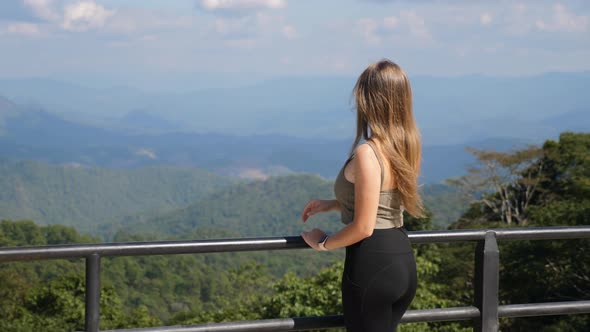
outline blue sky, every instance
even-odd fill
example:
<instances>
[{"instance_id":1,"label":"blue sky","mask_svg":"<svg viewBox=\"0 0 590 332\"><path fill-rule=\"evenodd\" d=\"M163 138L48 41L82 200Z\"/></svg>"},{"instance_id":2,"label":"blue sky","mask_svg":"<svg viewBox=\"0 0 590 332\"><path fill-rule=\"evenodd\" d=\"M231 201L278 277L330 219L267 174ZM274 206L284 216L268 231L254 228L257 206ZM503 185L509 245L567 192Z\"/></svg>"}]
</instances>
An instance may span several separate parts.
<instances>
[{"instance_id":1,"label":"blue sky","mask_svg":"<svg viewBox=\"0 0 590 332\"><path fill-rule=\"evenodd\" d=\"M475 74L520 76L553 71L590 71L590 1L580 0L559 1L525 0L520 1L448 0L389 1L383 0L147 0L1 0L0 8L0 78L45 77L101 82L107 85L127 85L157 88L159 83L191 81L199 78L204 82L238 82L282 76L306 76L329 75L356 76L368 63L386 57L398 62L412 75L454 76Z\"/></svg>"}]
</instances>

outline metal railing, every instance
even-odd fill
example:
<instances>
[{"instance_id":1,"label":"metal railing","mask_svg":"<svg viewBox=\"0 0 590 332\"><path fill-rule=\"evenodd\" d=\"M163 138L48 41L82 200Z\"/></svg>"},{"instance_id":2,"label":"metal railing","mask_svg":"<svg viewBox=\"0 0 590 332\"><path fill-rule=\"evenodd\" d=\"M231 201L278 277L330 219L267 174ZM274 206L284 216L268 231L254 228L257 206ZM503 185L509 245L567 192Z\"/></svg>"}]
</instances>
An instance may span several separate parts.
<instances>
[{"instance_id":1,"label":"metal railing","mask_svg":"<svg viewBox=\"0 0 590 332\"><path fill-rule=\"evenodd\" d=\"M525 304L499 305L498 297L499 281L499 253L497 241L522 240L556 240L590 238L590 226L573 227L519 228L506 229L429 231L419 231L409 232L409 236L413 244L476 241L475 257L474 306L407 311L402 318L402 323L419 322L473 320L474 330L487 332L498 331L498 318L590 313L590 301L575 301ZM90 332L99 332L99 313L101 257L163 255L270 250L300 249L309 248L300 236L283 237L253 238L212 240L143 242L71 245L56 245L52 246L0 248L0 262L28 261L35 260L81 258L86 258L86 292L85 331ZM154 332L253 331L301 331L313 329L344 327L342 315L330 316L278 319L161 327L126 329L115 331Z\"/></svg>"}]
</instances>

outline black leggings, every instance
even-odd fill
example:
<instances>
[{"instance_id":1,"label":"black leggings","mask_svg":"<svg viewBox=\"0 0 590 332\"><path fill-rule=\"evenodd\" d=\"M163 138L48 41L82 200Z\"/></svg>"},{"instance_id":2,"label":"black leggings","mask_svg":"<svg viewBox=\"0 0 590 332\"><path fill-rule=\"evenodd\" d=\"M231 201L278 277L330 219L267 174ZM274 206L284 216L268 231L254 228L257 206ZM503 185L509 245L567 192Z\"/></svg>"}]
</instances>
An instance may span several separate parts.
<instances>
[{"instance_id":1,"label":"black leggings","mask_svg":"<svg viewBox=\"0 0 590 332\"><path fill-rule=\"evenodd\" d=\"M417 285L416 264L411 245L404 228L391 228L389 229L375 229L371 237L365 239L346 248L346 258L342 281L342 295L345 325L348 332L391 332L396 330L402 316L409 306L414 297Z\"/></svg>"}]
</instances>

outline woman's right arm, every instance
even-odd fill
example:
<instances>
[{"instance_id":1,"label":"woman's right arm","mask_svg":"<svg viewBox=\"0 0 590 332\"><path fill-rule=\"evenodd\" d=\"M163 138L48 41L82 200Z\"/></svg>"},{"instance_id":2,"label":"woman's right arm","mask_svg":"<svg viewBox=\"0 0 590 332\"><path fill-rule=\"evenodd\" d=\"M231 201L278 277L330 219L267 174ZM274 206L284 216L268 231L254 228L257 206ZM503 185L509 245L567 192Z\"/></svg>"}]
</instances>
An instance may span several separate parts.
<instances>
[{"instance_id":1,"label":"woman's right arm","mask_svg":"<svg viewBox=\"0 0 590 332\"><path fill-rule=\"evenodd\" d=\"M318 213L323 212L336 211L340 211L341 207L340 203L336 200L325 200L313 199L307 203L303 210L302 215L302 222L306 222L308 218Z\"/></svg>"}]
</instances>

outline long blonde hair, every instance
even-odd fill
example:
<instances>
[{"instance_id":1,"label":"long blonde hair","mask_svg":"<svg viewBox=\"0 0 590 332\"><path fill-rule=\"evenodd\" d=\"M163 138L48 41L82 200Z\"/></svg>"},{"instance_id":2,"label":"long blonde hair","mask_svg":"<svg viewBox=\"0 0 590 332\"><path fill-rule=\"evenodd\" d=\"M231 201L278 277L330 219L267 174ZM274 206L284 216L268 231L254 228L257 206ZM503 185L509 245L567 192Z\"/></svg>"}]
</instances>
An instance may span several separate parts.
<instances>
[{"instance_id":1,"label":"long blonde hair","mask_svg":"<svg viewBox=\"0 0 590 332\"><path fill-rule=\"evenodd\" d=\"M418 189L418 177L420 172L421 152L421 138L413 115L412 104L412 93L409 80L401 68L390 60L385 59L368 66L358 79L353 92L356 101L357 119L357 128L356 135L351 152L356 148L362 138L366 140L375 139L381 143L381 149L391 166L391 174L395 180L401 196L402 205L407 212L415 217L423 217L423 205Z\"/></svg>"}]
</instances>

